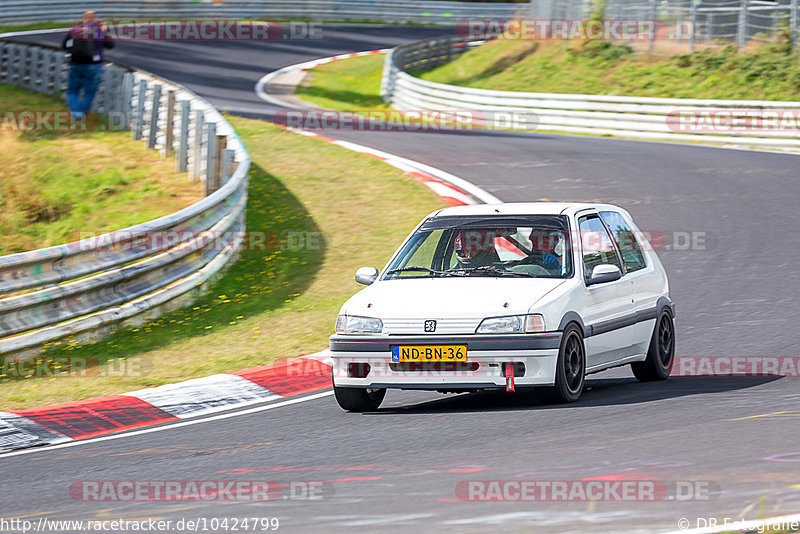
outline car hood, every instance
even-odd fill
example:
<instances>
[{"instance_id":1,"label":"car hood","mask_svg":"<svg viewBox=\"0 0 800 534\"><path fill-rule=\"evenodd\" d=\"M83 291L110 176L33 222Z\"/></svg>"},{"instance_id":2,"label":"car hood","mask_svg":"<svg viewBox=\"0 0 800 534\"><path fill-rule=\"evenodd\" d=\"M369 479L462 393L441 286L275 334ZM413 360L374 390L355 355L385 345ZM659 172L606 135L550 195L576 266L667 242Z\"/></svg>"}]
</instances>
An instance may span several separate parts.
<instances>
[{"instance_id":1,"label":"car hood","mask_svg":"<svg viewBox=\"0 0 800 534\"><path fill-rule=\"evenodd\" d=\"M376 282L355 295L343 306L343 314L377 317L382 319L401 318L481 318L495 316L523 314L528 312L531 306L548 293L566 281L562 279L542 278L537 279L481 277L396 279Z\"/></svg>"}]
</instances>

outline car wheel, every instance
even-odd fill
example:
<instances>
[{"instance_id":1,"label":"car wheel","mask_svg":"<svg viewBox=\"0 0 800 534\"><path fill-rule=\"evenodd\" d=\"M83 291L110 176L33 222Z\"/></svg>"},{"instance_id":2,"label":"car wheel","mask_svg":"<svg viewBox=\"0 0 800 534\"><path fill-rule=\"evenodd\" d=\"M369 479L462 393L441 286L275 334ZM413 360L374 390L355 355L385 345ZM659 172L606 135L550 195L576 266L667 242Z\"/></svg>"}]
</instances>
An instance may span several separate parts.
<instances>
[{"instance_id":1,"label":"car wheel","mask_svg":"<svg viewBox=\"0 0 800 534\"><path fill-rule=\"evenodd\" d=\"M355 388L351 387L338 387L334 385L334 393L339 406L345 410L355 412L368 412L377 410L386 395L386 389Z\"/></svg>"},{"instance_id":2,"label":"car wheel","mask_svg":"<svg viewBox=\"0 0 800 534\"><path fill-rule=\"evenodd\" d=\"M555 383L553 387L537 388L537 393L541 401L549 404L574 402L578 400L584 388L586 363L585 348L581 330L576 324L571 324L564 330L559 351L556 369Z\"/></svg>"},{"instance_id":3,"label":"car wheel","mask_svg":"<svg viewBox=\"0 0 800 534\"><path fill-rule=\"evenodd\" d=\"M663 380L669 377L674 361L675 345L674 322L671 314L667 309L659 314L654 331L652 335L646 359L641 362L635 362L631 364L632 371L639 381L650 381Z\"/></svg>"}]
</instances>

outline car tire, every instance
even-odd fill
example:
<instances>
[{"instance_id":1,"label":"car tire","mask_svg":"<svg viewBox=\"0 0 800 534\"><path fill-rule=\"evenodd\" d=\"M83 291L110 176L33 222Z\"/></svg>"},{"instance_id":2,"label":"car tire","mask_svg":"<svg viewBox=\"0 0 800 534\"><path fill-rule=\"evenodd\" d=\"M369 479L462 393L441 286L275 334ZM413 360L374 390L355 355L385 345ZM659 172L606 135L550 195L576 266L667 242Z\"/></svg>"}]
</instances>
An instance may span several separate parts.
<instances>
[{"instance_id":1,"label":"car tire","mask_svg":"<svg viewBox=\"0 0 800 534\"><path fill-rule=\"evenodd\" d=\"M566 327L563 333L557 361L555 381L554 386L535 389L541 402L548 404L570 403L578 400L584 388L585 381L586 355L582 331L578 325L572 323Z\"/></svg>"},{"instance_id":2,"label":"car tire","mask_svg":"<svg viewBox=\"0 0 800 534\"><path fill-rule=\"evenodd\" d=\"M339 406L345 410L353 412L369 412L376 411L382 402L386 394L386 389L374 389L347 387L338 387L334 385L334 394Z\"/></svg>"},{"instance_id":3,"label":"car tire","mask_svg":"<svg viewBox=\"0 0 800 534\"><path fill-rule=\"evenodd\" d=\"M635 362L631 364L632 372L638 380L642 382L664 380L669 377L674 363L675 341L674 321L670 311L666 308L658 316L651 339L646 359L641 362Z\"/></svg>"}]
</instances>

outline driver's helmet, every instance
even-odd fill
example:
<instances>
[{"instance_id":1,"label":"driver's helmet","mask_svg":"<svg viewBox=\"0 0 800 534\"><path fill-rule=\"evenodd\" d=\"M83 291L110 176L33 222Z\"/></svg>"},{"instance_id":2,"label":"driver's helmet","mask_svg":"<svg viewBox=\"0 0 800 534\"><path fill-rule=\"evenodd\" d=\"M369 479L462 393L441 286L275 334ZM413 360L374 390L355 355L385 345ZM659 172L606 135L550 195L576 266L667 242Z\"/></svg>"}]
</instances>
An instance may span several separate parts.
<instances>
[{"instance_id":1,"label":"driver's helmet","mask_svg":"<svg viewBox=\"0 0 800 534\"><path fill-rule=\"evenodd\" d=\"M491 257L496 255L494 239L497 233L491 230L476 229L474 230L457 230L454 235L453 240L453 245L454 251L461 265L467 266L482 258Z\"/></svg>"}]
</instances>

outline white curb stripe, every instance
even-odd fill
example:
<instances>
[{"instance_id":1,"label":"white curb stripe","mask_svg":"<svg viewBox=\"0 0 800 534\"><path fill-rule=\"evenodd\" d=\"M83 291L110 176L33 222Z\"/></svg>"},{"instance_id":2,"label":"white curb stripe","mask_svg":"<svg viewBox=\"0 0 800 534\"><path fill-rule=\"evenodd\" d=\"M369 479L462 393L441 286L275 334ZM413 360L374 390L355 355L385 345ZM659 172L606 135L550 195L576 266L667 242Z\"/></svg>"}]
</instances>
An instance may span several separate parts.
<instances>
[{"instance_id":1,"label":"white curb stripe","mask_svg":"<svg viewBox=\"0 0 800 534\"><path fill-rule=\"evenodd\" d=\"M186 426L236 417L309 401L333 395L333 391L325 391L320 393L265 405L225 414L221 414L205 418L188 420L175 423L166 423L160 426L131 431L120 434L115 434L82 440L72 441L51 446L39 448L27 449L10 453L0 454L0 458L30 454L39 452L71 447L123 438L156 432L164 431Z\"/></svg>"},{"instance_id":2,"label":"white curb stripe","mask_svg":"<svg viewBox=\"0 0 800 534\"><path fill-rule=\"evenodd\" d=\"M12 413L4 412L0 412L0 450L29 447L53 443L58 443L70 441L72 439L47 429L28 419Z\"/></svg>"},{"instance_id":3,"label":"white curb stripe","mask_svg":"<svg viewBox=\"0 0 800 534\"><path fill-rule=\"evenodd\" d=\"M159 408L179 418L193 417L259 402L279 396L265 388L240 376L228 374L218 374L209 376L127 393L124 395L135 397Z\"/></svg>"}]
</instances>

